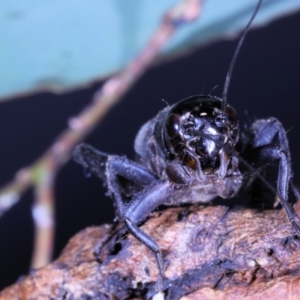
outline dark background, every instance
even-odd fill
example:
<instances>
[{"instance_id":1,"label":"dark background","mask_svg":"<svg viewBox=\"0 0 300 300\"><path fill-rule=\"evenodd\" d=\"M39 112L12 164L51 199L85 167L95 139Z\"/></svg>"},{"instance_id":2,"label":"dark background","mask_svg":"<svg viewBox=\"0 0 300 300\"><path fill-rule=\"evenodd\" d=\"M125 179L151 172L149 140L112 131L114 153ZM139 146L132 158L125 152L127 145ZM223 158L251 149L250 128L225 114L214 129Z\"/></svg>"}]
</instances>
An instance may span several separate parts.
<instances>
[{"instance_id":1,"label":"dark background","mask_svg":"<svg viewBox=\"0 0 300 300\"><path fill-rule=\"evenodd\" d=\"M250 32L239 56L234 72L228 98L230 104L235 107L242 121L247 119L246 110L251 119L273 116L281 120L288 133L296 182L300 183L300 41L299 37L300 13L279 20L264 28ZM217 42L183 57L152 68L147 72L123 99L106 117L86 141L103 151L116 154L123 154L133 157L133 140L140 126L165 106L164 99L171 104L191 95L200 93L203 89L207 95L215 85L220 87L212 92L215 96L221 96L226 72L237 44L236 40ZM31 163L47 149L58 134L66 127L68 119L78 113L90 100L100 83L89 88L61 95L43 93L0 104L0 139L1 143L0 168L0 186L11 180L17 170ZM101 224L112 221L113 211L111 200L105 196L100 181L94 178L86 179L83 175L83 170L71 160L58 174L56 185L56 228L55 257L57 257L69 238L80 230L88 226ZM31 207L33 199L32 190L24 194L24 198L0 219L0 289L14 282L19 276L28 273L33 241L33 225L31 217Z\"/></svg>"}]
</instances>

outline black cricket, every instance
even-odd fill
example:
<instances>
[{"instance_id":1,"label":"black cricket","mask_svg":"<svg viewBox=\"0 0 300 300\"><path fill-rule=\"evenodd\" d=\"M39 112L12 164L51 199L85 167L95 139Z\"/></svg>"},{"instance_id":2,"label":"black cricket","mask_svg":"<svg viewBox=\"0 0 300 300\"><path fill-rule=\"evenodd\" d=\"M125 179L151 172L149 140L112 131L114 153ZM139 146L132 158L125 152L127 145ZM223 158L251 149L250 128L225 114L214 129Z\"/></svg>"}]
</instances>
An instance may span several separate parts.
<instances>
[{"instance_id":1,"label":"black cricket","mask_svg":"<svg viewBox=\"0 0 300 300\"><path fill-rule=\"evenodd\" d=\"M86 144L79 144L74 151L74 159L86 169L102 179L107 186L110 194L114 200L117 220L125 223L126 228L142 243L152 250L156 257L160 275L159 282L164 279L164 265L159 246L153 238L141 230L138 226L147 218L148 214L160 205L173 206L180 205L188 199L188 203L206 203L219 196L225 199L233 197L242 189L250 184L256 176L273 192L284 208L296 233L300 237L300 229L294 218L293 210L288 200L288 193L290 188L298 199L299 193L292 182L291 160L287 136L282 124L274 117L257 120L245 131L240 132L237 113L227 102L227 94L233 67L243 41L258 10L262 1L260 0L252 17L245 29L241 37L230 66L226 79L222 98L208 95L200 95L189 97L163 109L152 119L142 126L136 137L134 147L137 157L136 161L131 161L125 157L105 154ZM265 168L274 162L278 162L277 189L265 180L261 173Z\"/></svg>"}]
</instances>

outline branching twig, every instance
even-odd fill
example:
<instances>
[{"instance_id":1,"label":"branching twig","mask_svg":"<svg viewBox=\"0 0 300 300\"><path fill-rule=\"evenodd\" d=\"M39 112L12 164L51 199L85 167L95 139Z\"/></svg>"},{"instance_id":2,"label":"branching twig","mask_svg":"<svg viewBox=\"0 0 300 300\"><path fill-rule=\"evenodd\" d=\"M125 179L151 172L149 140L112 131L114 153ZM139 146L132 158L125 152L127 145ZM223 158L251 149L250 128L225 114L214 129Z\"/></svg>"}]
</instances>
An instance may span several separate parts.
<instances>
[{"instance_id":1,"label":"branching twig","mask_svg":"<svg viewBox=\"0 0 300 300\"><path fill-rule=\"evenodd\" d=\"M173 8L165 14L160 25L146 46L136 58L119 74L110 78L95 95L91 104L87 107L76 117L72 118L69 122L69 127L62 133L51 147L43 156L30 166L18 172L13 181L0 190L0 216L19 200L21 196L29 187L34 186L36 198L32 212L34 219L36 230L36 237L33 263L32 267L36 268L45 264L50 260L52 251L54 224L54 206L52 186L58 169L69 159L71 152L75 145L83 139L91 132L106 113L128 90L155 59L163 47L169 40L179 25L193 21L199 15L201 0L182 0L177 6Z\"/></svg>"}]
</instances>

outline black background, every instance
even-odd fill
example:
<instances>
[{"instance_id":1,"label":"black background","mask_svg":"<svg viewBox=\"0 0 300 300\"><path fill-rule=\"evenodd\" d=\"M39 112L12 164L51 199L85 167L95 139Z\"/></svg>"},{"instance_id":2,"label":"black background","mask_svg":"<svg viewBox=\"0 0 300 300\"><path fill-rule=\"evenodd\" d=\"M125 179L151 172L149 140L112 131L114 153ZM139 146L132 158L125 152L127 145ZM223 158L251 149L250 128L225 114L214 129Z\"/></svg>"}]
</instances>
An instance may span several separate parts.
<instances>
[{"instance_id":1,"label":"black background","mask_svg":"<svg viewBox=\"0 0 300 300\"><path fill-rule=\"evenodd\" d=\"M279 20L264 28L250 32L239 56L234 72L228 98L230 104L236 108L242 122L247 118L246 110L251 119L273 116L281 120L288 133L296 182L300 183L300 43L299 35L300 13ZM203 89L206 95L215 85L220 87L212 92L215 96L221 96L223 83L231 59L237 44L235 40L214 43L183 57L154 67L146 73L123 99L106 117L86 141L105 152L117 154L125 154L132 158L134 137L140 126L165 106L164 99L171 104L188 96L201 93ZM0 104L0 139L1 143L0 168L0 186L12 179L17 170L31 163L47 149L58 134L66 127L68 119L78 113L89 101L100 84L96 84L89 88L61 95L43 93ZM100 182L94 178L85 179L81 168L71 161L58 174L56 185L56 229L55 252L56 257L72 235L88 226L111 222L113 215L111 200L105 196ZM31 217L31 207L34 194L30 191L23 196L21 201L0 219L0 289L16 280L19 276L28 272L33 242L33 225Z\"/></svg>"}]
</instances>

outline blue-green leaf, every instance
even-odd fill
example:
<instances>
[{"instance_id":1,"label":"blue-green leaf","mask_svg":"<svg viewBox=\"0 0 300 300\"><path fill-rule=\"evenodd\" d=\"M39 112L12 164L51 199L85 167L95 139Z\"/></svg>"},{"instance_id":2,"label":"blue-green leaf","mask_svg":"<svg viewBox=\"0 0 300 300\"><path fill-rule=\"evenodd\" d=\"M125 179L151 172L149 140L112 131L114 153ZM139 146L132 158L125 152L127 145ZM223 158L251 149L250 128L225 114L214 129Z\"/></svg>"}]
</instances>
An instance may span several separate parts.
<instances>
[{"instance_id":1,"label":"blue-green leaf","mask_svg":"<svg viewBox=\"0 0 300 300\"><path fill-rule=\"evenodd\" d=\"M174 0L155 1L151 0L63 0L24 0L20 1L2 0L0 4L0 98L4 99L22 93L47 88L62 90L76 87L96 79L101 78L121 69L144 47L147 41L160 22L162 15L178 1ZM244 28L254 10L257 0L205 0L203 6L202 14L196 22L182 26L164 50L163 55L167 56L190 48L195 45L202 45L212 40L232 36ZM262 25L274 19L300 9L300 0L265 0L261 9L255 21L254 26Z\"/></svg>"}]
</instances>

